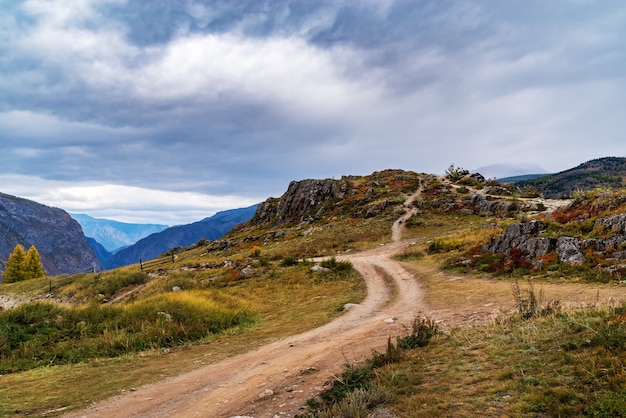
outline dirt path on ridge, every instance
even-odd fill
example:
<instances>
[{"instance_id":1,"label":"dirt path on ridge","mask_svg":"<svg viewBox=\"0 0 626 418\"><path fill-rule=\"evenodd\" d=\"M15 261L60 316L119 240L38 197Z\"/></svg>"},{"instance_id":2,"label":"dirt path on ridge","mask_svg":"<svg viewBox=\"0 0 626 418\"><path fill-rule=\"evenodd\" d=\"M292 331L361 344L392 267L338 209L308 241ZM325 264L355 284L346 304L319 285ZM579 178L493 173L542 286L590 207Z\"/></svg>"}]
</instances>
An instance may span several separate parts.
<instances>
[{"instance_id":1,"label":"dirt path on ridge","mask_svg":"<svg viewBox=\"0 0 626 418\"><path fill-rule=\"evenodd\" d=\"M409 324L414 316L423 309L423 293L418 279L390 257L403 249L408 244L400 240L404 223L416 209L411 209L411 202L420 194L421 188L404 202L408 211L394 223L392 230L393 243L358 253L337 257L343 260L349 260L366 281L368 293L364 300L337 319L319 328L272 343L249 352L154 384L150 384L97 403L86 409L67 415L73 417L207 417L213 418L243 416L256 418L275 417L293 417L306 400L317 395L327 380L341 372L346 362L355 363L371 355L372 350L384 351L388 338L404 334L404 326Z\"/></svg>"}]
</instances>

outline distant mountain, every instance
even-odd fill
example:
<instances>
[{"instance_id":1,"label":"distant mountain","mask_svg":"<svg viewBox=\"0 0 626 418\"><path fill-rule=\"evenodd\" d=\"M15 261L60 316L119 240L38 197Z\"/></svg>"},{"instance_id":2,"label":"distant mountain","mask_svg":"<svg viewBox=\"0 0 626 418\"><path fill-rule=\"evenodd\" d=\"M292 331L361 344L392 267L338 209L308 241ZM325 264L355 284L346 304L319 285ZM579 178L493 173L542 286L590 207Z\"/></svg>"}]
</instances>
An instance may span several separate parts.
<instances>
[{"instance_id":1,"label":"distant mountain","mask_svg":"<svg viewBox=\"0 0 626 418\"><path fill-rule=\"evenodd\" d=\"M586 191L598 187L620 188L626 186L626 158L618 157L607 157L603 158L591 160L571 169L557 173L529 180L517 181L516 185L523 187L531 186L534 187L547 198L552 198L569 197L574 191Z\"/></svg>"},{"instance_id":2,"label":"distant mountain","mask_svg":"<svg viewBox=\"0 0 626 418\"><path fill-rule=\"evenodd\" d=\"M115 253L105 265L109 269L125 265L137 263L141 260L153 259L177 246L185 247L195 243L204 238L210 240L219 239L227 233L235 226L252 218L258 205L254 205L250 207L219 212L212 216L191 224L175 226L150 235L140 240L134 244Z\"/></svg>"},{"instance_id":3,"label":"distant mountain","mask_svg":"<svg viewBox=\"0 0 626 418\"><path fill-rule=\"evenodd\" d=\"M93 238L105 248L108 252L115 252L121 248L126 247L135 243L141 239L151 234L165 230L169 226L156 224L141 224L125 223L107 219L96 218L83 214L70 214L82 227L85 236Z\"/></svg>"},{"instance_id":4,"label":"distant mountain","mask_svg":"<svg viewBox=\"0 0 626 418\"><path fill-rule=\"evenodd\" d=\"M33 201L0 193L0 260L6 261L14 249L16 244L20 244L27 250L32 244L36 247L40 255L42 263L48 275L87 271L93 268L101 269L101 265L88 243L79 224L66 212L61 209L49 207ZM0 270L4 270L4 265L0 262Z\"/></svg>"},{"instance_id":5,"label":"distant mountain","mask_svg":"<svg viewBox=\"0 0 626 418\"><path fill-rule=\"evenodd\" d=\"M105 266L110 259L114 254L108 251L98 242L93 238L87 236L87 240L92 250L100 262L101 265Z\"/></svg>"},{"instance_id":6,"label":"distant mountain","mask_svg":"<svg viewBox=\"0 0 626 418\"><path fill-rule=\"evenodd\" d=\"M542 173L547 176L548 172L543 168L534 164L519 164L515 165L511 164L492 164L490 165L483 166L471 171L480 173L487 179L495 178L498 179L527 175L530 173Z\"/></svg>"},{"instance_id":7,"label":"distant mountain","mask_svg":"<svg viewBox=\"0 0 626 418\"><path fill-rule=\"evenodd\" d=\"M526 174L522 175L513 176L509 177L499 178L497 180L502 183L515 183L527 180L532 180L537 178L544 177L551 174Z\"/></svg>"}]
</instances>

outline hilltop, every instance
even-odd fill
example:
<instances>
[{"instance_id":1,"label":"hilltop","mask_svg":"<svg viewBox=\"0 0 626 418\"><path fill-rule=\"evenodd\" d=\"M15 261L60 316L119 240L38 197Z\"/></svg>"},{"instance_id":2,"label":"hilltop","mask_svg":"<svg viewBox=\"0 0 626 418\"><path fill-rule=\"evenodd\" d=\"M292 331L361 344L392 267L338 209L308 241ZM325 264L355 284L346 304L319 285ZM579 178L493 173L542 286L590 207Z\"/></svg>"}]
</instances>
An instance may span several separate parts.
<instances>
[{"instance_id":1,"label":"hilltop","mask_svg":"<svg viewBox=\"0 0 626 418\"><path fill-rule=\"evenodd\" d=\"M578 191L587 191L597 187L612 188L620 188L626 186L626 158L612 157L606 157L588 161L576 167L551 175L516 182L517 186L522 188L527 187L533 187L547 198L554 198L569 197L574 193Z\"/></svg>"}]
</instances>

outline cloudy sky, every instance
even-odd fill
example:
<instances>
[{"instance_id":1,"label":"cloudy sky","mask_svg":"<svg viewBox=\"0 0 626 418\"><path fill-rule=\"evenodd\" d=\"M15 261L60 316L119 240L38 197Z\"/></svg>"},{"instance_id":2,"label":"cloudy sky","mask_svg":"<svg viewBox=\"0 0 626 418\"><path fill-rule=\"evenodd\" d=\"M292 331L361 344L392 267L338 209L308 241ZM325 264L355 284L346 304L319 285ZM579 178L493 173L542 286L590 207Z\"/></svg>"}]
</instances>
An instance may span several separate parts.
<instances>
[{"instance_id":1,"label":"cloudy sky","mask_svg":"<svg viewBox=\"0 0 626 418\"><path fill-rule=\"evenodd\" d=\"M291 180L337 177L391 168L441 174L451 163L472 170L481 169L487 177L515 174L514 166L526 172L556 172L602 156L626 156L626 56L626 6L622 1L490 0L218 1L175 0L0 0L0 192L21 196L70 211L129 222L180 224L199 220L220 210L243 207L283 193ZM496 164L509 165L509 170L483 168Z\"/></svg>"}]
</instances>

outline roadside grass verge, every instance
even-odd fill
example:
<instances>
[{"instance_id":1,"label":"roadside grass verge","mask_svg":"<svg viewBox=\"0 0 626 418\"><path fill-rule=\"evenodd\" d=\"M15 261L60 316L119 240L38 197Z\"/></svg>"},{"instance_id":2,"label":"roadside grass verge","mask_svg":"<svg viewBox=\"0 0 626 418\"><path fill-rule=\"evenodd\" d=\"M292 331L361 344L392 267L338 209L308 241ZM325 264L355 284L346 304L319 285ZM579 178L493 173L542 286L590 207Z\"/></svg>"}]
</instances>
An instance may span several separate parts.
<instances>
[{"instance_id":1,"label":"roadside grass verge","mask_svg":"<svg viewBox=\"0 0 626 418\"><path fill-rule=\"evenodd\" d=\"M489 322L469 327L458 327L436 338L425 348L408 351L402 361L390 364L378 370L376 380L383 390L392 394L393 402L391 410L399 416L425 417L432 416L455 416L464 417L492 415L497 416L590 416L614 417L623 412L626 405L626 394L623 388L626 383L626 358L623 343L617 343L626 334L626 326L623 321L625 307L573 311L525 320L516 315L501 316Z\"/></svg>"},{"instance_id":2,"label":"roadside grass verge","mask_svg":"<svg viewBox=\"0 0 626 418\"><path fill-rule=\"evenodd\" d=\"M610 417L623 416L626 404L626 304L609 308L578 310L540 315L527 319L517 313L501 315L489 321L470 326L456 327L444 333L438 332L433 322L425 319L415 321L411 335L397 339L397 345L389 340L386 352L376 353L360 365L347 364L341 375L335 378L318 398L309 399L303 417L364 417L382 405L397 417L421 417L444 416L464 417L487 416L552 417L573 416ZM414 340L419 343L407 345Z\"/></svg>"},{"instance_id":3,"label":"roadside grass verge","mask_svg":"<svg viewBox=\"0 0 626 418\"><path fill-rule=\"evenodd\" d=\"M377 383L378 370L395 363L402 362L406 351L427 346L432 338L438 334L439 330L434 321L422 316L415 316L409 331L405 336L397 337L395 344L389 337L385 352L381 353L373 351L372 355L360 364L346 364L342 373L328 382L327 388L320 393L319 398L312 398L307 401L307 409L301 416L305 418L367 417L368 412L391 401L391 393Z\"/></svg>"}]
</instances>

